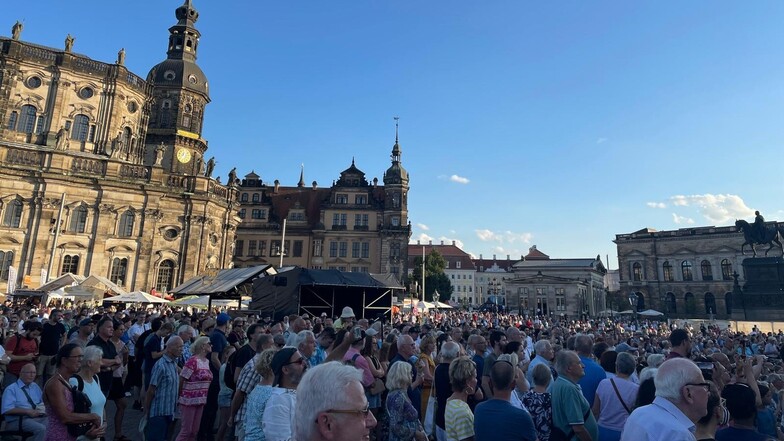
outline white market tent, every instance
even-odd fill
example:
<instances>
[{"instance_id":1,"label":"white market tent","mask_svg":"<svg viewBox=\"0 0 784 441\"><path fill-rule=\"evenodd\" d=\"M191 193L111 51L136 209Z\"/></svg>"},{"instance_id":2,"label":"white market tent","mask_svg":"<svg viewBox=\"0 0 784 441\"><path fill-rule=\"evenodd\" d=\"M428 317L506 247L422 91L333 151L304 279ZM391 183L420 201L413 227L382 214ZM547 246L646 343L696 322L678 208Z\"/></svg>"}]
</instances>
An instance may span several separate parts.
<instances>
[{"instance_id":1,"label":"white market tent","mask_svg":"<svg viewBox=\"0 0 784 441\"><path fill-rule=\"evenodd\" d=\"M169 301L159 297L153 296L147 293L140 291L135 291L130 293L120 295L104 299L105 302L120 303L169 303Z\"/></svg>"},{"instance_id":2,"label":"white market tent","mask_svg":"<svg viewBox=\"0 0 784 441\"><path fill-rule=\"evenodd\" d=\"M663 313L652 309L648 309L639 313L639 315L644 316L660 316L664 315Z\"/></svg>"}]
</instances>

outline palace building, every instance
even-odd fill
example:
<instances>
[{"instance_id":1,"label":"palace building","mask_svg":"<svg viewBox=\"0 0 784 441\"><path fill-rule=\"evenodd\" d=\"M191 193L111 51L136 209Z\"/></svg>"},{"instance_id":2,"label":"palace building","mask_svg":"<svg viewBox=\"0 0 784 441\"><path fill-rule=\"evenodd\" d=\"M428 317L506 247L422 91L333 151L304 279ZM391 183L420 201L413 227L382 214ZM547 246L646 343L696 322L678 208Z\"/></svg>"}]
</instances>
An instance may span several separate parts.
<instances>
[{"instance_id":1,"label":"palace building","mask_svg":"<svg viewBox=\"0 0 784 441\"><path fill-rule=\"evenodd\" d=\"M316 269L333 269L343 271L392 275L400 283L407 275L408 243L411 233L407 207L409 184L409 177L401 162L402 151L397 136L391 154L391 166L384 172L381 184L376 177L370 183L353 161L330 187L321 188L315 181L307 187L302 172L297 187L281 186L278 180L266 184L254 171L246 175L238 187L240 200L239 217L243 220L238 229L234 262L236 267L243 267L268 264Z\"/></svg>"},{"instance_id":2,"label":"palace building","mask_svg":"<svg viewBox=\"0 0 784 441\"><path fill-rule=\"evenodd\" d=\"M617 246L619 269L619 286L623 298L636 297L636 311L652 308L674 317L728 319L743 309L739 298L733 299L734 275L737 274L740 285L746 284L746 276L743 270L744 256L741 251L744 239L735 226L704 226L662 231L647 228L626 234L618 234L614 241Z\"/></svg>"},{"instance_id":3,"label":"palace building","mask_svg":"<svg viewBox=\"0 0 784 441\"><path fill-rule=\"evenodd\" d=\"M46 47L21 40L22 24L14 25L11 38L0 37L0 242L0 289L19 287L31 280L32 288L62 273L103 276L128 290L168 290L187 279L209 270L230 267L236 231L241 220L238 216L237 189L211 177L214 160L206 160L207 142L201 137L205 108L210 101L207 78L196 63L200 34L195 25L200 14L187 2L175 10L176 22L170 29L165 59L150 70L145 79L125 69L122 49L113 63L99 62L74 51L74 40L68 35L63 48Z\"/></svg>"}]
</instances>

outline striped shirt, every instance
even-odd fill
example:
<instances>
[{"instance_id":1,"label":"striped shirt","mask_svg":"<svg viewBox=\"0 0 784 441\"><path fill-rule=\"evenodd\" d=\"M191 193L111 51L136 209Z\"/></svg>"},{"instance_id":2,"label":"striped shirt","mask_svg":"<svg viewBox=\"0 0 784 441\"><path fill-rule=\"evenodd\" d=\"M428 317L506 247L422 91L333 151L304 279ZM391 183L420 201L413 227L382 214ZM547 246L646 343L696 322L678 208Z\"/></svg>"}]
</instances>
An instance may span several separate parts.
<instances>
[{"instance_id":1,"label":"striped shirt","mask_svg":"<svg viewBox=\"0 0 784 441\"><path fill-rule=\"evenodd\" d=\"M445 409L445 428L447 441L459 441L474 436L474 418L469 406L466 402L456 399L452 399L447 401Z\"/></svg>"},{"instance_id":2,"label":"striped shirt","mask_svg":"<svg viewBox=\"0 0 784 441\"><path fill-rule=\"evenodd\" d=\"M257 373L255 367L256 363L260 357L260 354L257 354L244 366L240 373L235 390L244 392L246 394L246 398L235 416L235 421L239 427L243 427L245 419L244 420L248 402L247 397L261 381L261 375Z\"/></svg>"},{"instance_id":3,"label":"striped shirt","mask_svg":"<svg viewBox=\"0 0 784 441\"><path fill-rule=\"evenodd\" d=\"M150 385L156 387L155 395L150 405L149 417L164 416L173 416L175 411L176 404L178 396L179 380L176 363L169 355L165 353L153 366Z\"/></svg>"}]
</instances>

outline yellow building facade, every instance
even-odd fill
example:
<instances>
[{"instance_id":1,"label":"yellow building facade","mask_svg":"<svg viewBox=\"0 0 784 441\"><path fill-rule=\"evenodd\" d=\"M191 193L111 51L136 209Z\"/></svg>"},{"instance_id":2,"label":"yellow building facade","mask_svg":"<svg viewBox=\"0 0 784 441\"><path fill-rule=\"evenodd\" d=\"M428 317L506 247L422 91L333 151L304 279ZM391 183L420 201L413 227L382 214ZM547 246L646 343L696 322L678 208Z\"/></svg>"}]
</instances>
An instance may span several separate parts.
<instances>
[{"instance_id":1,"label":"yellow building facade","mask_svg":"<svg viewBox=\"0 0 784 441\"><path fill-rule=\"evenodd\" d=\"M28 286L34 287L63 273L104 276L128 290L168 290L185 280L206 271L231 266L236 229L240 222L236 188L223 185L211 177L214 160L205 160L207 145L201 134L205 106L210 102L207 78L195 62L200 34L194 27L199 14L188 2L175 10L177 22L171 28L165 60L152 68L145 80L124 67L125 53L121 50L113 64L97 61L74 52L74 40L68 35L62 48L50 48L23 41L21 24L14 25L11 38L0 37L0 249L0 288Z\"/></svg>"}]
</instances>

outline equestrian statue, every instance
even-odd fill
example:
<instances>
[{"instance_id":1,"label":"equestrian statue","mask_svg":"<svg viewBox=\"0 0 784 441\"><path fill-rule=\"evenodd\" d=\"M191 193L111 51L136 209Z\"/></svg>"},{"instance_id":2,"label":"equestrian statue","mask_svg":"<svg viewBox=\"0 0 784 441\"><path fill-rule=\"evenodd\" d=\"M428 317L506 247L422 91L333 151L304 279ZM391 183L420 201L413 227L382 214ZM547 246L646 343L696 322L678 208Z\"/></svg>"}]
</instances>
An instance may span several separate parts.
<instances>
[{"instance_id":1,"label":"equestrian statue","mask_svg":"<svg viewBox=\"0 0 784 441\"><path fill-rule=\"evenodd\" d=\"M744 220L736 220L735 227L744 234L744 242L741 248L741 252L745 255L745 246L749 245L753 253L753 257L756 257L755 245L770 245L765 252L766 257L770 251L776 244L784 256L784 245L781 243L784 238L784 224L775 222L767 225L759 211L755 211L755 222L752 224Z\"/></svg>"}]
</instances>

